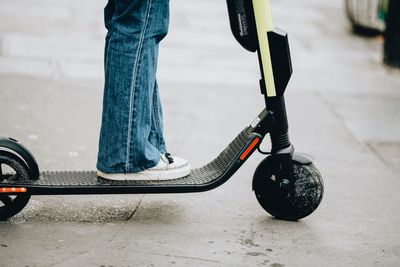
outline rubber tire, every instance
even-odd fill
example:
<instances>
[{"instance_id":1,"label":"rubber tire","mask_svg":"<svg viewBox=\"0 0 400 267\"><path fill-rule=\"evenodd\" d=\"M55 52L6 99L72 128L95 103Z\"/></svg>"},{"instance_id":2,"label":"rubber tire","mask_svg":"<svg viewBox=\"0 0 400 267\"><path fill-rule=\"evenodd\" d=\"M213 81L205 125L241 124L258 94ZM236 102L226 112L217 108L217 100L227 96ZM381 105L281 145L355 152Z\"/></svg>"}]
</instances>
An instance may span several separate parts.
<instances>
[{"instance_id":1,"label":"rubber tire","mask_svg":"<svg viewBox=\"0 0 400 267\"><path fill-rule=\"evenodd\" d=\"M273 175L272 170L272 161L270 156L263 160L256 169L253 179L253 189L259 203L263 208L266 211L273 216L278 219L293 221L299 220L309 215L317 209L323 197L324 189L323 181L320 173L313 163L303 164L293 161L293 166L294 172L293 177L293 181L290 186L289 190L289 194L284 194L278 183L272 179Z\"/></svg>"},{"instance_id":2,"label":"rubber tire","mask_svg":"<svg viewBox=\"0 0 400 267\"><path fill-rule=\"evenodd\" d=\"M12 204L0 207L0 222L8 219L19 213L28 203L30 199L31 195L28 193L22 193L24 194L19 194L12 200ZM13 154L9 152L5 151L0 151L0 162L4 163L14 169L16 173L18 173L25 180L29 180L28 172L25 164L20 158ZM0 197L8 197L11 195L0 193Z\"/></svg>"}]
</instances>

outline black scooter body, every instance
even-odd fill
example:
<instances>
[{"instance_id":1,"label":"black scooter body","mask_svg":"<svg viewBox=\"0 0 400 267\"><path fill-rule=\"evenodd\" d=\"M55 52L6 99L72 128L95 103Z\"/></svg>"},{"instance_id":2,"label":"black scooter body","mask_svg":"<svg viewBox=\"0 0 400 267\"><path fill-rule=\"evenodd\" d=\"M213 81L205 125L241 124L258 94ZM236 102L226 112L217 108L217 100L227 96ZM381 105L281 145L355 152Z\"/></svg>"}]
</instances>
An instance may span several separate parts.
<instances>
[{"instance_id":1,"label":"black scooter body","mask_svg":"<svg viewBox=\"0 0 400 267\"><path fill-rule=\"evenodd\" d=\"M219 156L209 163L197 169L192 170L190 175L183 178L171 180L153 180L131 181L112 181L101 178L97 176L95 171L55 171L41 172L38 180L12 181L7 181L7 179L0 184L1 188L25 188L28 193L32 195L61 195L92 194L121 194L144 193L184 193L208 191L219 186L228 180L241 166L256 149L261 142L266 133L264 125L273 125L273 116L265 110L257 117L258 123L243 130L228 146ZM8 139L2 138L0 141L0 146L11 148L18 148L23 146L14 139ZM30 153L30 158L25 158L27 167L31 163L36 161ZM264 127L257 127L262 124ZM22 151L18 149L17 152Z\"/></svg>"},{"instance_id":2,"label":"black scooter body","mask_svg":"<svg viewBox=\"0 0 400 267\"><path fill-rule=\"evenodd\" d=\"M264 33L262 29L269 28L264 16L270 16L269 0L227 0L230 21L233 34L242 46L253 52L257 51L261 71L260 88L265 100L266 107L252 123L242 131L238 135L213 161L191 172L189 176L175 180L110 181L98 177L94 171L75 172L67 171L40 172L35 158L22 144L11 138L0 138L0 220L8 219L22 210L28 202L31 195L62 195L95 194L174 193L187 193L208 191L222 185L236 172L255 150L268 155L258 166L253 177L253 189L260 204L265 210L277 218L288 220L297 220L309 215L318 207L323 195L323 183L320 173L313 164L310 156L295 152L288 135L288 123L285 105L284 93L292 73L292 69L287 34L279 29L269 30ZM272 149L268 153L261 151L259 147L266 134L270 134ZM6 165L15 171L11 174L3 173L1 165ZM263 24L263 28L256 26Z\"/></svg>"}]
</instances>

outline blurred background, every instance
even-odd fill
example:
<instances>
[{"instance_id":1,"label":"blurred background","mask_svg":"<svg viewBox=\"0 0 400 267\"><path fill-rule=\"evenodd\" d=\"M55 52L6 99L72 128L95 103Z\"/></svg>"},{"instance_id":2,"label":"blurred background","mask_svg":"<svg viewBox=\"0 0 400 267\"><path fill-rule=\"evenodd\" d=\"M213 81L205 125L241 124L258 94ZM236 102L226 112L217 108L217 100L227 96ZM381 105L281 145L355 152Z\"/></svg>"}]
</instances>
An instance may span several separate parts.
<instances>
[{"instance_id":1,"label":"blurred background","mask_svg":"<svg viewBox=\"0 0 400 267\"><path fill-rule=\"evenodd\" d=\"M386 27L385 22L385 18L387 13L389 1L383 0L346 0L346 11L352 27L353 32L356 33L368 35L378 35L384 32Z\"/></svg>"},{"instance_id":2,"label":"blurred background","mask_svg":"<svg viewBox=\"0 0 400 267\"><path fill-rule=\"evenodd\" d=\"M350 20L353 32L362 36L377 36L384 35L383 61L387 65L394 68L400 68L400 29L399 20L400 4L398 1L382 0L370 0L366 1L352 0L346 0L346 9L349 20Z\"/></svg>"}]
</instances>

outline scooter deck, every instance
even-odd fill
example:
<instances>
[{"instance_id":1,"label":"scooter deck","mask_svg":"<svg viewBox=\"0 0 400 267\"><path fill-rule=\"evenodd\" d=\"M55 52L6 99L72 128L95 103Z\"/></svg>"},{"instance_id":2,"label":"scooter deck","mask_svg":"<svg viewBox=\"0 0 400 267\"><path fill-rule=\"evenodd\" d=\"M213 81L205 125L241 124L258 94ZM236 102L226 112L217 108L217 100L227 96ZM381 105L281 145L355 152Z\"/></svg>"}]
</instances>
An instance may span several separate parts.
<instances>
[{"instance_id":1,"label":"scooter deck","mask_svg":"<svg viewBox=\"0 0 400 267\"><path fill-rule=\"evenodd\" d=\"M190 175L183 178L171 180L149 180L127 181L110 181L98 177L94 171L56 171L42 172L39 179L35 181L23 181L1 182L0 187L24 187L29 194L36 195L80 194L118 194L141 193L177 193L198 192L210 190L220 185L230 178L243 163L245 159L239 159L242 154L255 138L259 138L259 135L254 133L248 134L245 129L236 137L220 155L211 162L197 169L193 169Z\"/></svg>"}]
</instances>

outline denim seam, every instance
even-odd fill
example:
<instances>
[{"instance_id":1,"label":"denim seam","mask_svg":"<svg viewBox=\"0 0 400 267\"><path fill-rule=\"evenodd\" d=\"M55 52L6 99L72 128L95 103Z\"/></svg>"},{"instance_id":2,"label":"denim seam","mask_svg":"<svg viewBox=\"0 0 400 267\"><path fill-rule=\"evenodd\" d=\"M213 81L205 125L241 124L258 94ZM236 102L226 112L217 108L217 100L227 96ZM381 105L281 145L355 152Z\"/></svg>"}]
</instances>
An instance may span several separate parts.
<instances>
[{"instance_id":1,"label":"denim seam","mask_svg":"<svg viewBox=\"0 0 400 267\"><path fill-rule=\"evenodd\" d=\"M154 112L156 116L155 117L155 121L158 132L160 132L161 128L161 123L159 119L159 116L158 116L160 112L159 105L158 107L158 102L156 97L153 97L153 110L156 112ZM158 91L158 84L156 85L157 87L153 89L156 91L156 90ZM159 95L159 92L157 92L154 93Z\"/></svg>"},{"instance_id":2,"label":"denim seam","mask_svg":"<svg viewBox=\"0 0 400 267\"><path fill-rule=\"evenodd\" d=\"M148 22L150 15L152 0L149 0L149 2L147 6L146 14L144 24L142 29L138 48L136 54L136 58L134 64L133 75L133 79L131 85L130 92L131 90L130 101L129 117L128 128L127 145L126 162L126 172L129 172L130 167L130 163L129 163L131 155L130 156L131 148L132 130L133 118L133 111L134 97L136 89L136 84L139 66L140 57L147 28Z\"/></svg>"},{"instance_id":3,"label":"denim seam","mask_svg":"<svg viewBox=\"0 0 400 267\"><path fill-rule=\"evenodd\" d=\"M111 49L110 48L115 41L115 39L112 34L114 31L115 26L114 20L115 22L115 18L114 13L111 18L110 24L110 28L108 32L111 32L111 35L107 38L109 38L106 53L107 60L105 63L104 74L106 78L106 69L109 69L109 67L108 67L110 63L109 58L112 56L113 50ZM104 95L102 96L106 99L103 99L103 102L108 100L109 98L110 100L110 91L112 90L107 90L106 95ZM103 111L103 114L105 111L105 114L109 114L109 105L106 105L106 110ZM106 81L105 79L105 87L109 88L109 84L110 82L108 78Z\"/></svg>"},{"instance_id":4,"label":"denim seam","mask_svg":"<svg viewBox=\"0 0 400 267\"><path fill-rule=\"evenodd\" d=\"M158 92L155 91L159 89L157 88L158 86L156 81L153 96L153 119L155 122L156 131L157 141L157 149L159 149L160 151L161 145L161 138L160 133L162 132L159 118L159 114L160 112L157 99L155 96Z\"/></svg>"},{"instance_id":5,"label":"denim seam","mask_svg":"<svg viewBox=\"0 0 400 267\"><path fill-rule=\"evenodd\" d=\"M107 53L107 57L106 68L109 69L109 65L110 63L109 59L113 52L113 50L109 48L112 47L112 44L115 43L115 34L114 34L114 38L112 38L113 36L110 36L109 42L106 53ZM113 33L115 32L115 14L114 12L110 22L110 32ZM107 99L110 99L110 91L112 90L107 90ZM107 81L108 85L110 83L109 78ZM109 114L108 109L106 110L106 114ZM108 107L109 109L109 105L107 105ZM105 73L105 70L104 71ZM109 89L109 86L108 87Z\"/></svg>"}]
</instances>

